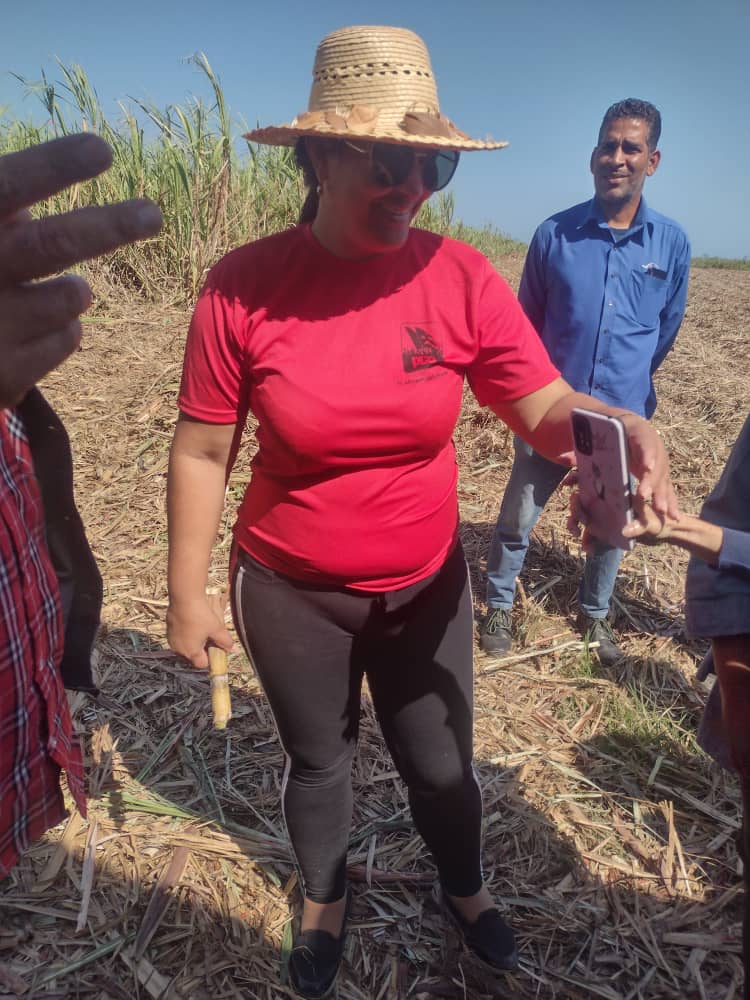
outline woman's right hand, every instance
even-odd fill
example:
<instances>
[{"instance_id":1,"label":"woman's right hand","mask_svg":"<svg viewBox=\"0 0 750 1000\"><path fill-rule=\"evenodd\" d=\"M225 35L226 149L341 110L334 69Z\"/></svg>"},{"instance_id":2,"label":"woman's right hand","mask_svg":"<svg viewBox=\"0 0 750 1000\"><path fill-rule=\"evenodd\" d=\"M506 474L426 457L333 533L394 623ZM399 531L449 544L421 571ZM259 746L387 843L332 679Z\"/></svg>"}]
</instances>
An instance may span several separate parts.
<instances>
[{"instance_id":1,"label":"woman's right hand","mask_svg":"<svg viewBox=\"0 0 750 1000\"><path fill-rule=\"evenodd\" d=\"M172 650L182 656L198 669L208 669L207 644L213 644L231 653L233 647L232 637L221 619L212 608L208 596L191 601L171 602L166 615L168 645Z\"/></svg>"}]
</instances>

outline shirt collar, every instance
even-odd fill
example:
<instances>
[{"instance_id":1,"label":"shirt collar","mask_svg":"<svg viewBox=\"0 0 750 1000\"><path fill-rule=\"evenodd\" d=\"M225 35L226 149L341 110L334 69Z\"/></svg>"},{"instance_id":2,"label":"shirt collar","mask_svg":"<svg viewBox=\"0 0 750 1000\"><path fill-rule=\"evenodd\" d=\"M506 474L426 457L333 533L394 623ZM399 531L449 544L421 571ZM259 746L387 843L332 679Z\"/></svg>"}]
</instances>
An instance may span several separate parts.
<instances>
[{"instance_id":1,"label":"shirt collar","mask_svg":"<svg viewBox=\"0 0 750 1000\"><path fill-rule=\"evenodd\" d=\"M601 229L609 230L609 226L602 214L596 198L592 198L586 207L582 220L577 228L582 229L589 225L594 225ZM631 227L631 231L633 234L647 225L651 231L653 224L653 217L642 194L639 205Z\"/></svg>"}]
</instances>

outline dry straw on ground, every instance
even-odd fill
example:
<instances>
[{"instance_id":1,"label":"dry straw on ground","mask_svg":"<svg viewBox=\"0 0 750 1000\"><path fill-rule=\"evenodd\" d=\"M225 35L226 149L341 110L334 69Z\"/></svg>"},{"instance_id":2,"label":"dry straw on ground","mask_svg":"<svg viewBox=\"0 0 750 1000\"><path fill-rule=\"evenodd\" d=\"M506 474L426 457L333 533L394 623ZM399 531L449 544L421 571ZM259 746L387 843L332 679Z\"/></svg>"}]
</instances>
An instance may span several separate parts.
<instances>
[{"instance_id":1,"label":"dry straw on ground","mask_svg":"<svg viewBox=\"0 0 750 1000\"><path fill-rule=\"evenodd\" d=\"M684 559L673 551L639 549L627 559L617 593L618 624L628 656L618 671L606 672L572 641L571 608L581 556L564 529L565 497L554 499L535 536L516 612L525 648L500 670L477 652L476 756L485 809L484 863L491 888L519 932L522 960L517 976L492 975L462 950L433 898L433 869L411 824L406 800L366 700L355 776L356 809L350 857L356 898L338 996L347 1000L412 997L647 1000L739 997L741 988L739 866L734 841L739 824L736 785L697 750L693 734L706 690L692 678L701 646L685 638L681 604ZM234 718L225 734L211 730L208 682L164 651L165 567L165 474L187 316L104 295L87 321L84 350L47 381L47 392L67 420L76 458L78 500L106 581L104 622L97 655L102 694L97 704L75 695L75 718L86 747L91 796L88 820L75 815L34 847L0 888L0 995L31 997L275 998L289 996L285 968L299 896L279 808L281 757L269 711L242 655L230 657ZM694 512L719 471L748 406L750 271L695 271L687 317L677 348L660 372L658 424L672 455L684 508ZM509 434L468 398L457 433L464 541L479 596L483 561L510 460ZM229 542L229 514L215 557L215 582L223 577ZM499 267L515 284L521 261L504 257ZM238 467L230 488L233 504L245 477Z\"/></svg>"}]
</instances>

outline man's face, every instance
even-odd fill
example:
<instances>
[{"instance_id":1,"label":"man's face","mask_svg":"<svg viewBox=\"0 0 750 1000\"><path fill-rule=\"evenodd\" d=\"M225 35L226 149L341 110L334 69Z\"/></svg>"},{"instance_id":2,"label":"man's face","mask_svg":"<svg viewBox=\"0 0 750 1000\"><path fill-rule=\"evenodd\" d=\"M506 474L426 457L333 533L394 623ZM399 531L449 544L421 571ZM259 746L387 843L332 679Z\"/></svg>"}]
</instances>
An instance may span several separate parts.
<instances>
[{"instance_id":1,"label":"man's face","mask_svg":"<svg viewBox=\"0 0 750 1000\"><path fill-rule=\"evenodd\" d=\"M648 125L644 120L633 118L623 118L612 121L600 135L599 141L591 156L590 167L594 180L596 195L599 201L611 206L622 206L640 199L645 177L653 175L661 157L658 150L648 151Z\"/></svg>"}]
</instances>

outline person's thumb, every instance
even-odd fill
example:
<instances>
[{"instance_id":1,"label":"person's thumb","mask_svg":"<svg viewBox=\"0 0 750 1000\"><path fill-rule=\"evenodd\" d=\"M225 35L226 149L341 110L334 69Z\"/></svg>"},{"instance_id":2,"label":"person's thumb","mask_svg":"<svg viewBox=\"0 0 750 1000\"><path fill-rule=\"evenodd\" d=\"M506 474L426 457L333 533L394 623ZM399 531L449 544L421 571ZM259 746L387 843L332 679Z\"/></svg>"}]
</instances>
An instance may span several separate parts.
<instances>
[{"instance_id":1,"label":"person's thumb","mask_svg":"<svg viewBox=\"0 0 750 1000\"><path fill-rule=\"evenodd\" d=\"M233 651L234 647L234 641L229 631L224 626L220 626L216 630L212 631L209 637L209 641L213 644L223 649L228 653Z\"/></svg>"}]
</instances>

